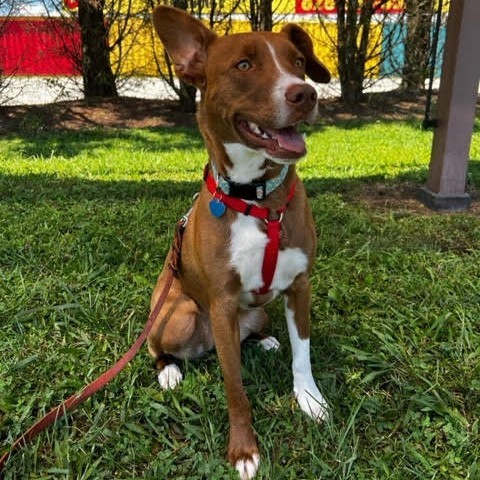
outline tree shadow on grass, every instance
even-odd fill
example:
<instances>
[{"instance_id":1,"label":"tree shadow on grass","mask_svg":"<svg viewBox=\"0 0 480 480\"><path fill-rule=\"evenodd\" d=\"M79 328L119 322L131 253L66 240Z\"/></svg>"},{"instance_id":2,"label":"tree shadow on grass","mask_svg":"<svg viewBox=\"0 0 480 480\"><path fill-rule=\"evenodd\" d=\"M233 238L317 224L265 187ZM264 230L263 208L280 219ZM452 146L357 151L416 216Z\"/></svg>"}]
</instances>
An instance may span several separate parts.
<instances>
[{"instance_id":1,"label":"tree shadow on grass","mask_svg":"<svg viewBox=\"0 0 480 480\"><path fill-rule=\"evenodd\" d=\"M32 159L49 157L53 154L58 157L73 158L85 152L99 148L106 148L123 143L128 144L129 151L147 151L161 154L172 150L182 150L186 151L203 148L203 140L197 129L192 127L174 127L168 128L161 127L157 128L108 130L100 129L73 131L42 132L34 135L30 134L21 135L17 134L8 135L4 138L12 140L12 145L8 148L25 157ZM21 142L16 147L14 140L20 138Z\"/></svg>"},{"instance_id":2,"label":"tree shadow on grass","mask_svg":"<svg viewBox=\"0 0 480 480\"><path fill-rule=\"evenodd\" d=\"M35 203L39 201L59 201L59 209L64 201L69 203L95 200L112 202L119 201L131 201L148 198L172 199L185 197L189 198L201 189L203 172L199 169L198 174L192 174L192 181L152 180L94 180L72 177L66 178L51 174L32 174L22 175L0 174L0 201L5 204L12 203ZM376 175L353 178L320 177L304 179L307 195L313 199L322 195L335 194L339 195L347 201L356 201L359 197L362 201L376 205L383 202L390 203L394 200L412 199L419 187L425 183L427 176L427 168L423 171L413 169L395 177L387 178L381 175ZM471 160L469 167L469 188L475 200L480 178L480 160Z\"/></svg>"},{"instance_id":3,"label":"tree shadow on grass","mask_svg":"<svg viewBox=\"0 0 480 480\"><path fill-rule=\"evenodd\" d=\"M119 201L133 201L138 199L147 198L169 199L192 195L199 190L201 183L201 174L199 180L190 182L186 181L175 182L167 181L114 181L88 180L77 178L60 178L55 175L34 174L20 176L8 175L0 175L0 202L5 203L36 203L40 201L57 201L60 209L63 201L69 203L95 200L112 202Z\"/></svg>"},{"instance_id":4,"label":"tree shadow on grass","mask_svg":"<svg viewBox=\"0 0 480 480\"><path fill-rule=\"evenodd\" d=\"M148 197L165 199L184 196L199 190L202 182L203 173L200 169L191 181L153 180L92 180L74 177L60 177L55 174L32 174L22 175L0 174L0 201L5 202L28 202L41 200L56 201L68 200L69 202L87 200L131 200ZM418 169L410 173L406 173L394 179L386 180L380 175L352 179L324 178L317 178L305 179L304 182L308 195L312 197L330 193L347 194L354 189L361 189L363 185L369 185L381 182L384 186L390 184L394 185L400 182L411 182L418 178Z\"/></svg>"}]
</instances>

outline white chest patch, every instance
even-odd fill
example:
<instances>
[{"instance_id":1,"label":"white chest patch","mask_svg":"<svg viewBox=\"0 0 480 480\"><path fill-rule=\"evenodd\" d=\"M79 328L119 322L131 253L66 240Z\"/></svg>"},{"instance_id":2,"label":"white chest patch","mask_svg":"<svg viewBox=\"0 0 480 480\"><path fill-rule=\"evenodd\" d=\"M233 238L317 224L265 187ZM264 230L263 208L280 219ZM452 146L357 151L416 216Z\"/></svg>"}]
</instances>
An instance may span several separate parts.
<instances>
[{"instance_id":1,"label":"white chest patch","mask_svg":"<svg viewBox=\"0 0 480 480\"><path fill-rule=\"evenodd\" d=\"M243 295L246 301L251 291L257 290L263 286L262 268L265 250L268 240L267 234L259 229L260 220L239 214L231 226L231 241L230 246L231 264L241 277ZM288 248L279 252L276 269L270 289L276 294L288 288L298 274L306 271L308 263L307 255L299 248Z\"/></svg>"}]
</instances>

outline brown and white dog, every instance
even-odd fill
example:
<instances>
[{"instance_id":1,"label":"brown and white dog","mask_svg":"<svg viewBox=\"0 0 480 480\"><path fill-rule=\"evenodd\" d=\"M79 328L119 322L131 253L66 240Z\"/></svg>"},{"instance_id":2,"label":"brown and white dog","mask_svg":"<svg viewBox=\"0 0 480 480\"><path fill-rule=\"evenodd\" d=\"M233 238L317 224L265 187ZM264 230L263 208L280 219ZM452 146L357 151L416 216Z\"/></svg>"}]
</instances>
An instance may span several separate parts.
<instances>
[{"instance_id":1,"label":"brown and white dog","mask_svg":"<svg viewBox=\"0 0 480 480\"><path fill-rule=\"evenodd\" d=\"M240 344L249 335L262 333L268 320L262 307L280 293L284 294L286 318L293 356L293 392L302 410L315 420L323 420L327 414L327 404L313 380L310 359L310 289L309 276L315 255L316 237L313 221L304 188L296 173L295 163L306 154L304 138L296 129L297 124L313 122L317 114L317 95L315 89L304 81L305 75L317 82L328 83L331 74L315 56L311 40L305 31L293 24L286 25L280 33L258 32L219 37L200 22L181 10L160 5L152 14L156 31L173 61L177 77L198 87L201 97L197 119L208 150L209 162L202 189L189 215L183 238L179 278L175 279L162 312L156 320L148 341L150 353L156 358L160 384L163 389L174 388L183 378L173 359L195 358L211 348L216 348L224 377L230 424L228 458L243 479L253 478L259 466L259 451L252 425L251 409L242 384ZM172 250L152 295L152 308L161 292ZM272 337L264 337L260 342L265 349L276 349L280 344Z\"/></svg>"}]
</instances>

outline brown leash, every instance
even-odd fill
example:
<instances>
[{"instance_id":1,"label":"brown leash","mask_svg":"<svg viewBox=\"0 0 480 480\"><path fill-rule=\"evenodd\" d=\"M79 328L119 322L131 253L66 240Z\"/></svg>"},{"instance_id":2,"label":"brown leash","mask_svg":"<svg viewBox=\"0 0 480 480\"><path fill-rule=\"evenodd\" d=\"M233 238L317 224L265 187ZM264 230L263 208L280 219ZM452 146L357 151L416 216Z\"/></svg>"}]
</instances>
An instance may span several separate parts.
<instances>
[{"instance_id":1,"label":"brown leash","mask_svg":"<svg viewBox=\"0 0 480 480\"><path fill-rule=\"evenodd\" d=\"M0 460L0 472L2 471L11 454L18 449L30 442L41 432L72 410L110 382L134 357L146 339L153 325L155 318L158 316L165 301L177 271L170 267L167 274L165 284L160 296L146 323L143 331L131 347L120 360L98 378L88 385L80 392L72 396L48 413L31 427L13 443L9 451L3 454ZM181 231L183 226L179 223L176 228ZM179 241L177 236L175 244ZM178 255L175 251L174 258Z\"/></svg>"}]
</instances>

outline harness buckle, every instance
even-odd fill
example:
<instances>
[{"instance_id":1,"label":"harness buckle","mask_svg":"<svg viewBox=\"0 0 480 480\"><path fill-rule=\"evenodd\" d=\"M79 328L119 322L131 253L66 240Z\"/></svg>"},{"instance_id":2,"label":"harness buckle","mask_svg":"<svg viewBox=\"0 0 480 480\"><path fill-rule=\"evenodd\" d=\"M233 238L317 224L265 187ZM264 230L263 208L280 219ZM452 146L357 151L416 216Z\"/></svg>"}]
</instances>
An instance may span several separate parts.
<instances>
[{"instance_id":1,"label":"harness buckle","mask_svg":"<svg viewBox=\"0 0 480 480\"><path fill-rule=\"evenodd\" d=\"M279 215L280 216L276 219L264 219L264 221L267 225L274 222L282 223L284 217L284 213L282 210L281 212L277 212Z\"/></svg>"}]
</instances>

